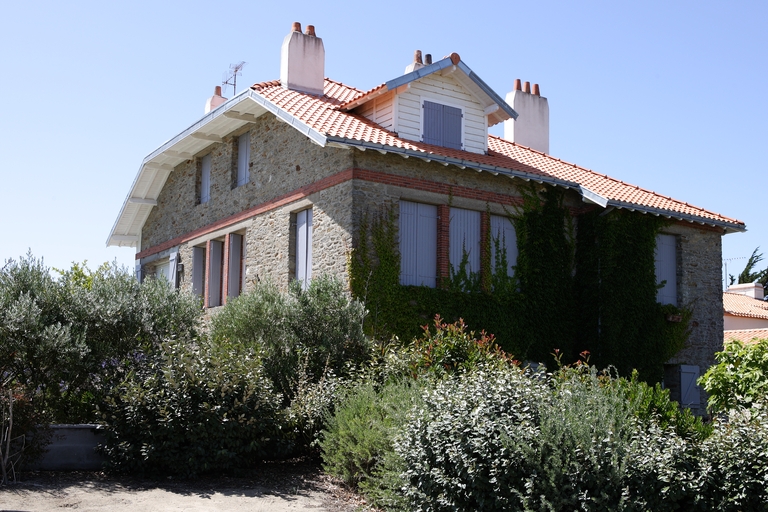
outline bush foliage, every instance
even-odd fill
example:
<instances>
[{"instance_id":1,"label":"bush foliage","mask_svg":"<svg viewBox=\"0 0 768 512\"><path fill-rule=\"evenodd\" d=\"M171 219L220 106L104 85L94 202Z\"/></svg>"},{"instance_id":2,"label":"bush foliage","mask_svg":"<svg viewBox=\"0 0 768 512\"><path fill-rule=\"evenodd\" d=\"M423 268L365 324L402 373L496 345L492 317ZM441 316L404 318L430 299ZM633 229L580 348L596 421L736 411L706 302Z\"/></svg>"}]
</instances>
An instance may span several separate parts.
<instances>
[{"instance_id":1,"label":"bush foliage","mask_svg":"<svg viewBox=\"0 0 768 512\"><path fill-rule=\"evenodd\" d=\"M723 351L715 354L717 364L710 367L705 374L701 377L699 382L709 395L709 408L715 412L723 411L735 407L749 407L756 401L768 396L768 339L746 343L736 340L727 341Z\"/></svg>"},{"instance_id":2,"label":"bush foliage","mask_svg":"<svg viewBox=\"0 0 768 512\"><path fill-rule=\"evenodd\" d=\"M273 391L271 382L265 374L258 351L232 343L214 343L202 342L196 347L187 340L177 340L164 343L159 353L141 362L122 384L112 390L101 413L108 425L105 452L108 456L110 467L118 471L159 475L178 475L191 476L206 472L248 467L268 455L279 453L281 445L281 396Z\"/></svg>"}]
</instances>

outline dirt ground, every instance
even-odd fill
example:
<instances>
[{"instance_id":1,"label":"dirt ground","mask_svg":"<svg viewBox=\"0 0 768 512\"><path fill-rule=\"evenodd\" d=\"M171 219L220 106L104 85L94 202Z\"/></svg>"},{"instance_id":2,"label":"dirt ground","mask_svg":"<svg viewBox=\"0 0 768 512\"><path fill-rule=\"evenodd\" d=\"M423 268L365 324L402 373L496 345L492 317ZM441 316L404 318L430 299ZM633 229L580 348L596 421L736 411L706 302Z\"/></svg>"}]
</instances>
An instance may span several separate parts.
<instances>
[{"instance_id":1,"label":"dirt ground","mask_svg":"<svg viewBox=\"0 0 768 512\"><path fill-rule=\"evenodd\" d=\"M369 511L363 498L347 489L336 480L323 474L317 461L293 460L265 464L239 477L210 477L193 480L168 479L161 481L129 478L90 472L32 472L18 474L18 482L0 488L0 512L16 512L49 511L59 509L119 512L137 511L158 512L183 511L297 511L306 510L336 512Z\"/></svg>"}]
</instances>

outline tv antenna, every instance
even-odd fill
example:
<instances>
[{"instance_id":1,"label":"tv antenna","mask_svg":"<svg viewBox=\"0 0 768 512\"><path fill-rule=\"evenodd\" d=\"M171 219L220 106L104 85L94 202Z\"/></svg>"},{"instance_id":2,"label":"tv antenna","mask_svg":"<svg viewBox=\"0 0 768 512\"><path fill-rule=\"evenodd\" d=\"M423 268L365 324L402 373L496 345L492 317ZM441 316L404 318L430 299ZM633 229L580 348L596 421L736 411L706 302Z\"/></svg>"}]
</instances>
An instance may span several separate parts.
<instances>
[{"instance_id":1,"label":"tv antenna","mask_svg":"<svg viewBox=\"0 0 768 512\"><path fill-rule=\"evenodd\" d=\"M230 65L229 73L224 75L224 79L221 86L233 86L233 97L236 93L236 86L237 76L242 74L241 71L244 66L247 62L241 61L239 63Z\"/></svg>"}]
</instances>

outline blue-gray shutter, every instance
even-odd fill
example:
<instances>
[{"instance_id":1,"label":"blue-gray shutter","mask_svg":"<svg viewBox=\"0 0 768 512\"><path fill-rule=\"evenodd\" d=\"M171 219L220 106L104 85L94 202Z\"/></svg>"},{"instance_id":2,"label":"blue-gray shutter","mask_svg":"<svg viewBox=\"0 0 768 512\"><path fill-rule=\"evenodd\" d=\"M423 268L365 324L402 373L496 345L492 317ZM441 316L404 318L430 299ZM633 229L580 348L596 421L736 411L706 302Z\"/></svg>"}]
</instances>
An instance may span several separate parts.
<instances>
[{"instance_id":1,"label":"blue-gray shutter","mask_svg":"<svg viewBox=\"0 0 768 512\"><path fill-rule=\"evenodd\" d=\"M169 261L168 280L172 288L175 289L178 287L177 272L178 254L178 250L175 250L170 253Z\"/></svg>"},{"instance_id":2,"label":"blue-gray shutter","mask_svg":"<svg viewBox=\"0 0 768 512\"><path fill-rule=\"evenodd\" d=\"M210 185L211 163L211 155L207 154L202 158L201 165L201 188L200 203L207 203L210 199Z\"/></svg>"},{"instance_id":3,"label":"blue-gray shutter","mask_svg":"<svg viewBox=\"0 0 768 512\"><path fill-rule=\"evenodd\" d=\"M450 212L449 245L449 260L454 272L458 271L459 266L465 252L468 254L469 272L480 272L480 212L451 207Z\"/></svg>"},{"instance_id":4,"label":"blue-gray shutter","mask_svg":"<svg viewBox=\"0 0 768 512\"><path fill-rule=\"evenodd\" d=\"M221 306L222 273L223 259L223 241L214 240L210 242L210 252L208 255L209 274L208 285L208 303L209 307Z\"/></svg>"},{"instance_id":5,"label":"blue-gray shutter","mask_svg":"<svg viewBox=\"0 0 768 512\"><path fill-rule=\"evenodd\" d=\"M205 247L193 247L192 258L192 291L194 295L202 296L204 292L205 266L205 255L206 251Z\"/></svg>"},{"instance_id":6,"label":"blue-gray shutter","mask_svg":"<svg viewBox=\"0 0 768 512\"><path fill-rule=\"evenodd\" d=\"M239 136L238 141L238 155L237 178L237 186L245 185L249 180L250 145L249 131Z\"/></svg>"},{"instance_id":7,"label":"blue-gray shutter","mask_svg":"<svg viewBox=\"0 0 768 512\"><path fill-rule=\"evenodd\" d=\"M417 267L418 285L432 287L436 287L437 265L437 205L418 204L418 221L417 228L418 244Z\"/></svg>"},{"instance_id":8,"label":"blue-gray shutter","mask_svg":"<svg viewBox=\"0 0 768 512\"><path fill-rule=\"evenodd\" d=\"M227 293L228 297L236 297L240 295L241 275L242 243L243 237L238 234L230 234L229 247L228 270L228 283Z\"/></svg>"},{"instance_id":9,"label":"blue-gray shutter","mask_svg":"<svg viewBox=\"0 0 768 512\"><path fill-rule=\"evenodd\" d=\"M442 145L443 105L428 101L423 101L423 126L424 130L423 137L423 142L436 145Z\"/></svg>"},{"instance_id":10,"label":"blue-gray shutter","mask_svg":"<svg viewBox=\"0 0 768 512\"><path fill-rule=\"evenodd\" d=\"M673 235L663 234L659 234L656 239L655 260L656 280L657 284L666 283L657 292L657 301L662 304L670 304L677 305L677 256L676 237Z\"/></svg>"},{"instance_id":11,"label":"blue-gray shutter","mask_svg":"<svg viewBox=\"0 0 768 512\"><path fill-rule=\"evenodd\" d=\"M140 283L143 281L142 268L141 262L137 262L135 265L135 274L136 280Z\"/></svg>"},{"instance_id":12,"label":"blue-gray shutter","mask_svg":"<svg viewBox=\"0 0 768 512\"><path fill-rule=\"evenodd\" d=\"M496 271L496 241L498 241L499 248L505 250L507 263L507 275L511 277L514 273L514 268L516 264L518 253L516 242L516 233L513 224L508 217L495 215L491 215L490 220L491 250L491 271Z\"/></svg>"},{"instance_id":13,"label":"blue-gray shutter","mask_svg":"<svg viewBox=\"0 0 768 512\"><path fill-rule=\"evenodd\" d=\"M309 282L311 278L312 258L312 209L307 209L297 213L296 242L296 278L301 282L303 290L309 286Z\"/></svg>"},{"instance_id":14,"label":"blue-gray shutter","mask_svg":"<svg viewBox=\"0 0 768 512\"><path fill-rule=\"evenodd\" d=\"M401 258L401 266L400 283L404 285L420 285L435 287L437 270L437 206L429 205L400 200L399 241L399 246Z\"/></svg>"},{"instance_id":15,"label":"blue-gray shutter","mask_svg":"<svg viewBox=\"0 0 768 512\"><path fill-rule=\"evenodd\" d=\"M681 405L685 407L698 407L700 404L700 394L699 389L696 385L696 382L699 376L699 366L695 365L680 365L681 393Z\"/></svg>"},{"instance_id":16,"label":"blue-gray shutter","mask_svg":"<svg viewBox=\"0 0 768 512\"><path fill-rule=\"evenodd\" d=\"M442 146L460 150L462 147L461 129L462 125L462 112L459 108L443 105L443 137Z\"/></svg>"}]
</instances>

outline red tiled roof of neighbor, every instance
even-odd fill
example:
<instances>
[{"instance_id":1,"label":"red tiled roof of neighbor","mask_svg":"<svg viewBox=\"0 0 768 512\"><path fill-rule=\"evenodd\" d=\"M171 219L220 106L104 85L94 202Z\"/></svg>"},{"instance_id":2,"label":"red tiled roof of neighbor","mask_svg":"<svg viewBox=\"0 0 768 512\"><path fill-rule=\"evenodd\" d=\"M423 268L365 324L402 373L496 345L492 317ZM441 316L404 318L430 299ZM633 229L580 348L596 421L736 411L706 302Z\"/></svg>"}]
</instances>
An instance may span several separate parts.
<instances>
[{"instance_id":1,"label":"red tiled roof of neighbor","mask_svg":"<svg viewBox=\"0 0 768 512\"><path fill-rule=\"evenodd\" d=\"M748 343L754 340L764 339L768 339L768 328L763 329L755 329L733 330L728 330L724 331L724 342L735 339L744 343Z\"/></svg>"},{"instance_id":2,"label":"red tiled roof of neighbor","mask_svg":"<svg viewBox=\"0 0 768 512\"><path fill-rule=\"evenodd\" d=\"M343 105L377 90L380 86L366 92L326 78L323 97L283 88L279 81L262 82L251 86L254 91L324 136L341 138L425 153L463 160L467 162L498 167L564 181L577 183L595 193L630 209L634 205L642 207L697 217L704 221L709 220L744 225L741 221L635 186L558 159L524 146L490 135L488 139L488 153L482 154L447 148L404 139L374 122L356 113L342 111Z\"/></svg>"},{"instance_id":3,"label":"red tiled roof of neighbor","mask_svg":"<svg viewBox=\"0 0 768 512\"><path fill-rule=\"evenodd\" d=\"M725 313L741 317L768 319L768 302L756 299L745 295L733 293L723 292L723 301Z\"/></svg>"}]
</instances>

